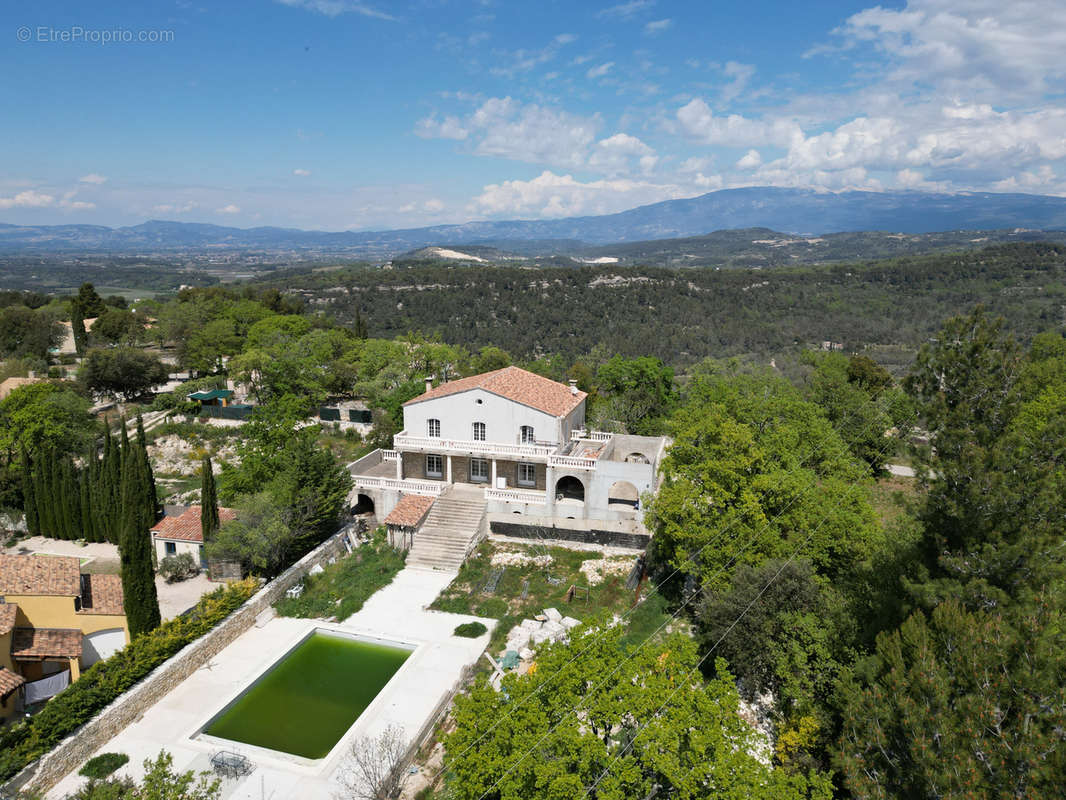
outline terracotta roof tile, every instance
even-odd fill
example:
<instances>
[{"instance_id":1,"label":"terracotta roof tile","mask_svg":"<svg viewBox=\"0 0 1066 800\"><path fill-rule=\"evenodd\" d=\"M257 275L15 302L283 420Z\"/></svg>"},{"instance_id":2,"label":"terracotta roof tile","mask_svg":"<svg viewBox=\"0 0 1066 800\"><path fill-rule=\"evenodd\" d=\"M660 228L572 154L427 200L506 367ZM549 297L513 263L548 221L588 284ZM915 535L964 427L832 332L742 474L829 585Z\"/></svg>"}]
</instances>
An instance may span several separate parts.
<instances>
[{"instance_id":1,"label":"terracotta roof tile","mask_svg":"<svg viewBox=\"0 0 1066 800\"><path fill-rule=\"evenodd\" d=\"M80 563L78 558L61 556L22 556L0 555L0 595L10 594L68 596L77 596L81 595L80 576Z\"/></svg>"},{"instance_id":2,"label":"terracotta roof tile","mask_svg":"<svg viewBox=\"0 0 1066 800\"><path fill-rule=\"evenodd\" d=\"M93 575L82 575L82 607L78 613L85 614L110 615L124 615L124 597L121 579L118 575Z\"/></svg>"},{"instance_id":3,"label":"terracotta roof tile","mask_svg":"<svg viewBox=\"0 0 1066 800\"><path fill-rule=\"evenodd\" d=\"M481 389L558 417L566 416L587 397L585 392L572 393L570 387L518 367L510 366L502 369L440 384L404 404L408 405L475 389Z\"/></svg>"},{"instance_id":4,"label":"terracotta roof tile","mask_svg":"<svg viewBox=\"0 0 1066 800\"><path fill-rule=\"evenodd\" d=\"M14 629L11 647L11 657L16 660L37 660L45 658L80 658L82 654L82 632L76 629L30 628L19 627Z\"/></svg>"},{"instance_id":5,"label":"terracotta roof tile","mask_svg":"<svg viewBox=\"0 0 1066 800\"><path fill-rule=\"evenodd\" d=\"M426 496L408 494L402 496L398 503L384 520L384 524L413 528L418 526L426 515L433 504L435 498Z\"/></svg>"},{"instance_id":6,"label":"terracotta roof tile","mask_svg":"<svg viewBox=\"0 0 1066 800\"><path fill-rule=\"evenodd\" d=\"M6 668L0 666L0 698L5 700L16 690L26 682L22 676L17 674Z\"/></svg>"},{"instance_id":7,"label":"terracotta roof tile","mask_svg":"<svg viewBox=\"0 0 1066 800\"><path fill-rule=\"evenodd\" d=\"M4 603L0 605L0 636L11 632L15 625L15 621L17 614L17 605L13 603Z\"/></svg>"},{"instance_id":8,"label":"terracotta roof tile","mask_svg":"<svg viewBox=\"0 0 1066 800\"><path fill-rule=\"evenodd\" d=\"M201 506L191 506L178 516L166 516L150 529L156 538L197 542L203 542L201 526ZM220 507L219 512L220 523L236 519L236 512L232 509Z\"/></svg>"}]
</instances>

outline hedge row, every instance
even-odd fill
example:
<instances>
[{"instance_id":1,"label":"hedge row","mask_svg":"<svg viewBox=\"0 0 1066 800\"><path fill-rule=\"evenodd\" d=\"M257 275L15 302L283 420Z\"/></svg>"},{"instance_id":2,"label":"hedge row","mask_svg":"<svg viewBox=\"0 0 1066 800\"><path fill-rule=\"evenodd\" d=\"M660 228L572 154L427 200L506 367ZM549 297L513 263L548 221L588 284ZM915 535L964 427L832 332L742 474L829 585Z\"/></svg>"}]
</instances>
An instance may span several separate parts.
<instances>
[{"instance_id":1,"label":"hedge row","mask_svg":"<svg viewBox=\"0 0 1066 800\"><path fill-rule=\"evenodd\" d=\"M137 637L127 646L107 659L96 663L82 673L80 679L49 701L39 713L29 719L0 730L0 781L6 781L30 763L46 753L184 647L208 632L244 603L257 590L257 582L250 579L222 587L203 597L190 612L164 623L153 631Z\"/></svg>"}]
</instances>

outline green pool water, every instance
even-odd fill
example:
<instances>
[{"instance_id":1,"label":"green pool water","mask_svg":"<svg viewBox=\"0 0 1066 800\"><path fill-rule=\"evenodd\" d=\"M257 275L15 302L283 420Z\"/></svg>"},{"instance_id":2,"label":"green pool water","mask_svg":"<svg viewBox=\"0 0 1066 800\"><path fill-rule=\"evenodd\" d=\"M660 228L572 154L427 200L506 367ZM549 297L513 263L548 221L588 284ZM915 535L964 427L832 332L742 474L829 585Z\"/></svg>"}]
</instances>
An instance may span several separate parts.
<instances>
[{"instance_id":1,"label":"green pool water","mask_svg":"<svg viewBox=\"0 0 1066 800\"><path fill-rule=\"evenodd\" d=\"M313 759L324 758L410 655L410 650L316 632L294 649L241 695L203 730L209 735Z\"/></svg>"}]
</instances>

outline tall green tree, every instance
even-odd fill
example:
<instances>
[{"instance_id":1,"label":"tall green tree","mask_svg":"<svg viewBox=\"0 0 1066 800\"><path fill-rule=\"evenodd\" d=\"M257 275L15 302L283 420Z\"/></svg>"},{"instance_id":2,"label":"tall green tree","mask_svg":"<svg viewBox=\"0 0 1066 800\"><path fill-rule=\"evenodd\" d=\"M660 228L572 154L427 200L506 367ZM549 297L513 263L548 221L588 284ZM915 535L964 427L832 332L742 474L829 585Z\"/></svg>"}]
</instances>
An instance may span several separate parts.
<instances>
[{"instance_id":1,"label":"tall green tree","mask_svg":"<svg viewBox=\"0 0 1066 800\"><path fill-rule=\"evenodd\" d=\"M201 486L201 528L204 542L210 542L218 531L220 525L217 495L212 462L209 455L205 454L202 461L201 470L202 475Z\"/></svg>"},{"instance_id":2,"label":"tall green tree","mask_svg":"<svg viewBox=\"0 0 1066 800\"><path fill-rule=\"evenodd\" d=\"M851 796L905 800L911 798L977 798L981 800L1060 796L1066 768L1066 688L1066 661L1062 657L1066 644L1060 612L1047 596L1012 623L999 613L969 612L954 600L944 602L928 617L919 610L896 631L879 636L874 657L860 668L863 678L846 687L838 765Z\"/></svg>"},{"instance_id":3,"label":"tall green tree","mask_svg":"<svg viewBox=\"0 0 1066 800\"><path fill-rule=\"evenodd\" d=\"M33 469L28 455L25 448L20 448L20 477L22 485L23 503L26 518L27 530L30 535L40 535L41 531L37 494Z\"/></svg>"},{"instance_id":4,"label":"tall green tree","mask_svg":"<svg viewBox=\"0 0 1066 800\"><path fill-rule=\"evenodd\" d=\"M88 337L85 329L84 318L82 307L79 301L76 299L71 302L71 325L74 344L77 355L83 355L87 349L88 341Z\"/></svg>"},{"instance_id":5,"label":"tall green tree","mask_svg":"<svg viewBox=\"0 0 1066 800\"><path fill-rule=\"evenodd\" d=\"M131 635L136 635L153 630L161 623L152 562L151 539L149 529L153 521L148 511L145 501L146 491L145 479L138 455L135 451L124 459L122 478L122 523L120 545L121 576L124 594L124 606ZM139 448L139 444L133 443L130 447Z\"/></svg>"},{"instance_id":6,"label":"tall green tree","mask_svg":"<svg viewBox=\"0 0 1066 800\"><path fill-rule=\"evenodd\" d=\"M538 652L536 673L505 676L501 693L480 679L470 692L456 697L454 709L455 730L444 739L449 794L457 800L525 800L532 798L567 800L586 796L595 800L628 800L651 797L672 797L684 800L711 798L762 798L778 800L831 797L830 781L820 774L797 775L767 766L754 756L755 732L739 717L737 692L723 664L720 677L704 683L697 676L697 650L692 640L680 634L632 651L622 644L623 629L604 620L594 636L577 637L573 644L542 647Z\"/></svg>"}]
</instances>

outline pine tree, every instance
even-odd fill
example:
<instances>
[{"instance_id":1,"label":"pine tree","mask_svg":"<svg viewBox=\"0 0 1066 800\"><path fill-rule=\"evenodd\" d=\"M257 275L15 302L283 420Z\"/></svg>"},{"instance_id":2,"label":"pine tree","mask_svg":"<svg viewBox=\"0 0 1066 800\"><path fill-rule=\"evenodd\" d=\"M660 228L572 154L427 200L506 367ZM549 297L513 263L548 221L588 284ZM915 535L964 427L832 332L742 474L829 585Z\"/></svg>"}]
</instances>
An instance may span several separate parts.
<instances>
[{"instance_id":1,"label":"pine tree","mask_svg":"<svg viewBox=\"0 0 1066 800\"><path fill-rule=\"evenodd\" d=\"M74 343L77 355L83 356L87 348L87 336L84 324L84 315L82 306L78 299L74 299L71 304L71 324Z\"/></svg>"},{"instance_id":2,"label":"pine tree","mask_svg":"<svg viewBox=\"0 0 1066 800\"><path fill-rule=\"evenodd\" d=\"M203 538L205 542L212 540L220 526L216 487L214 479L212 463L210 456L205 454L202 463L201 516L201 523Z\"/></svg>"},{"instance_id":3,"label":"pine tree","mask_svg":"<svg viewBox=\"0 0 1066 800\"><path fill-rule=\"evenodd\" d=\"M160 617L151 556L151 538L149 532L149 524L144 501L145 494L144 475L135 453L131 453L124 466L122 484L122 520L120 549L121 577L124 594L124 605L131 636L148 632L159 626Z\"/></svg>"},{"instance_id":4,"label":"pine tree","mask_svg":"<svg viewBox=\"0 0 1066 800\"><path fill-rule=\"evenodd\" d=\"M27 530L30 535L40 535L40 527L37 504L37 495L35 489L35 476L26 450L23 448L20 453L20 467L23 498L23 506L25 511Z\"/></svg>"}]
</instances>

